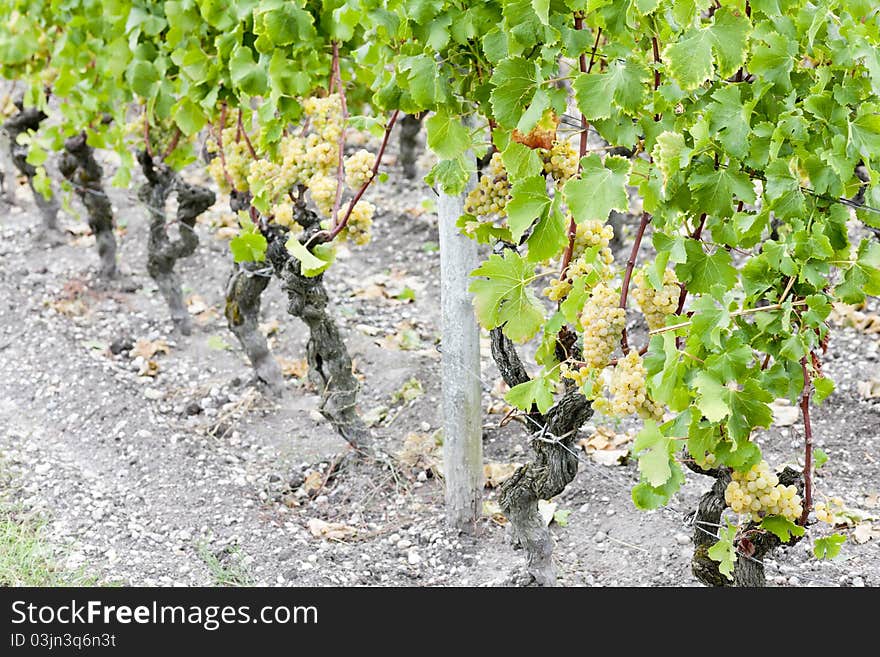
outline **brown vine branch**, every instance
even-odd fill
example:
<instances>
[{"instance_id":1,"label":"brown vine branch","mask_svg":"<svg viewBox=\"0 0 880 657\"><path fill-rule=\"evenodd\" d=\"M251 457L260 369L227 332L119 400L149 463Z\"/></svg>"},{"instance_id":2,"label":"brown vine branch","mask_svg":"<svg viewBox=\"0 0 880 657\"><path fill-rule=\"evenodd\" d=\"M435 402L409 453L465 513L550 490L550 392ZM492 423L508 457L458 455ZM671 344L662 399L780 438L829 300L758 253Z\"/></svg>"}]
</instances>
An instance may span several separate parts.
<instances>
[{"instance_id":1,"label":"brown vine branch","mask_svg":"<svg viewBox=\"0 0 880 657\"><path fill-rule=\"evenodd\" d=\"M572 215L568 228L568 243L563 255L560 280L565 279L571 260L576 239L577 223ZM590 73L593 67L601 35L603 30L598 27L589 62L587 64L585 52L579 55L579 69L583 74ZM586 154L588 138L589 123L582 112L580 117L581 127L579 142L578 175L581 171L582 167L581 161ZM579 30L583 29L583 16L575 14L575 29Z\"/></svg>"},{"instance_id":2,"label":"brown vine branch","mask_svg":"<svg viewBox=\"0 0 880 657\"><path fill-rule=\"evenodd\" d=\"M253 160L259 160L258 156L246 130L243 128L242 114L242 110L239 109L237 124L237 138L243 138L250 154Z\"/></svg>"},{"instance_id":3,"label":"brown vine branch","mask_svg":"<svg viewBox=\"0 0 880 657\"><path fill-rule=\"evenodd\" d=\"M178 145L181 134L182 134L180 128L176 128L173 136L165 150L161 156L161 158L163 161L171 155Z\"/></svg>"},{"instance_id":4,"label":"brown vine branch","mask_svg":"<svg viewBox=\"0 0 880 657\"><path fill-rule=\"evenodd\" d=\"M809 515L812 505L812 430L810 416L810 397L812 384L805 355L801 360L804 383L804 387L800 404L804 422L804 467L803 471L804 489L803 511L800 521L801 526L805 524Z\"/></svg>"},{"instance_id":5,"label":"brown vine branch","mask_svg":"<svg viewBox=\"0 0 880 657\"><path fill-rule=\"evenodd\" d=\"M225 103L221 111L221 115L219 121L219 128L216 124L212 126L217 144L218 148L218 155L220 158L222 170L227 183L232 190L236 189L233 181L228 171L227 166L226 159L223 147L222 130L223 130L222 126L225 125Z\"/></svg>"},{"instance_id":6,"label":"brown vine branch","mask_svg":"<svg viewBox=\"0 0 880 657\"><path fill-rule=\"evenodd\" d=\"M342 81L339 60L339 49L338 42L333 41L333 53L331 83L331 87L338 86L342 114L340 132L338 144L337 182L334 201L331 215L334 227L333 233L334 237L336 233L337 215L340 207L344 180L344 151L346 135L346 125L348 117L347 105L344 87Z\"/></svg>"},{"instance_id":7,"label":"brown vine branch","mask_svg":"<svg viewBox=\"0 0 880 657\"><path fill-rule=\"evenodd\" d=\"M632 275L642 240L647 226L651 219L650 213L643 212L638 230L636 234L631 252L626 264L626 268L623 279L619 307L625 310L627 302L629 288ZM626 327L624 326L621 335L620 343L624 355L628 354L629 350Z\"/></svg>"}]
</instances>

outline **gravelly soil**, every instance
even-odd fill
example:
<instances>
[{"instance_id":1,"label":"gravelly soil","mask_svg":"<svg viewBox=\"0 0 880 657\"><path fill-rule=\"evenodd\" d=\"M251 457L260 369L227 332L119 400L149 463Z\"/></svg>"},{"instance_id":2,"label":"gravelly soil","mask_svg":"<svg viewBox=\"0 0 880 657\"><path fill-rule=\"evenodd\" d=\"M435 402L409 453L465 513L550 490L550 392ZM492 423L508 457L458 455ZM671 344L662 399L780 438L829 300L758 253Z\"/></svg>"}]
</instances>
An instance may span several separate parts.
<instances>
[{"instance_id":1,"label":"gravelly soil","mask_svg":"<svg viewBox=\"0 0 880 657\"><path fill-rule=\"evenodd\" d=\"M18 188L16 207L3 209L0 230L0 450L7 498L45 514L59 563L82 568L103 582L133 585L211 585L219 582L270 585L507 585L524 583L521 554L510 549L503 527L487 516L476 538L454 536L443 526L442 485L429 467L434 456L425 454L420 465L392 469L378 462L350 467L307 496L302 485L314 468L322 472L346 450L346 445L316 412L317 392L292 377L281 401L268 400L248 385L249 369L222 316L224 284L230 267L227 245L204 222L197 229L203 242L194 257L177 264L190 294L198 295L209 309L197 315L193 336L175 337L162 300L145 272L146 216L132 192L110 191L120 225L120 262L126 279L106 287L95 281L96 255L81 221L67 215L68 243L49 249L36 242L38 219L25 187ZM374 428L379 446L389 454L399 453L408 434L433 435L440 425L437 218L429 211L431 190L393 174L389 182L370 193L379 207L373 241L369 247L342 253L326 281L363 385L361 412L383 420ZM689 570L692 530L684 520L709 481L693 474L670 508L649 513L635 511L628 493L638 476L634 464L602 466L585 455L579 476L555 502L570 513L566 527L553 525L562 585L697 585ZM880 404L861 399L855 384L877 374L877 338L849 328L839 328L831 341L826 368L839 390L814 414L816 443L832 456L817 481L820 493L843 498L847 505L878 516ZM808 556L808 541L777 553L766 565L771 585L880 585L880 538L860 544L849 541L836 562L817 562ZM504 412L486 344L483 373L486 413L484 441L487 462L523 462L529 454L525 431L517 422L498 428ZM304 358L305 326L286 315L283 295L274 281L265 297L264 311L275 354L286 359ZM775 465L797 461L803 428L799 422L762 433L759 440ZM167 340L170 353L156 355L157 376L139 376L142 363L128 351L113 355L110 345L136 339ZM308 527L313 519L346 524L353 533L341 540L315 539ZM394 397L412 377L419 380L424 393L406 402ZM393 297L407 286L416 293L411 304ZM221 198L208 220L226 210ZM231 348L216 349L219 337Z\"/></svg>"}]
</instances>

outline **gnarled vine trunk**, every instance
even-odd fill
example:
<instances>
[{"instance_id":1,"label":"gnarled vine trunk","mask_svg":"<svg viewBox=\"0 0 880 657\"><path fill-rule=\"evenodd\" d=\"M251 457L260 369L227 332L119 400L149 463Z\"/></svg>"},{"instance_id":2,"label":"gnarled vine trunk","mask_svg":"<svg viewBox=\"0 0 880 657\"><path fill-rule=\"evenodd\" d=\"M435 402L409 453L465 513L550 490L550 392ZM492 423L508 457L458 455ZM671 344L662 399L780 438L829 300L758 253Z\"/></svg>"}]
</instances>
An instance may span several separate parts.
<instances>
[{"instance_id":1,"label":"gnarled vine trunk","mask_svg":"<svg viewBox=\"0 0 880 657\"><path fill-rule=\"evenodd\" d=\"M593 410L589 401L575 388L570 388L564 396L543 415L535 407L527 416L532 434L531 446L535 452L535 459L522 466L501 485L500 506L511 523L514 542L526 551L528 571L538 585L551 586L556 584L556 569L552 559L553 539L538 511L538 500L547 500L561 493L577 474L578 464L577 452L573 447L580 427L592 416ZM503 333L501 327L491 330L492 355L506 383L511 387L528 381L529 377L511 341Z\"/></svg>"},{"instance_id":2,"label":"gnarled vine trunk","mask_svg":"<svg viewBox=\"0 0 880 657\"><path fill-rule=\"evenodd\" d=\"M355 450L362 451L370 446L371 436L356 408L359 385L352 371L352 361L337 325L327 308L329 298L323 283L323 274L309 278L301 273L301 263L289 253L285 245L289 233L277 227L270 227L268 237L269 242L267 255L288 297L288 313L301 319L308 327L310 334L307 344L307 356L310 380L321 393L320 412ZM293 217L305 229L299 239L304 243L319 230L319 216L298 204Z\"/></svg>"},{"instance_id":3,"label":"gnarled vine trunk","mask_svg":"<svg viewBox=\"0 0 880 657\"><path fill-rule=\"evenodd\" d=\"M764 587L766 582L763 558L783 543L776 535L764 530L758 530L758 523L749 523L744 530L748 533L748 540L739 542L737 558L734 565L733 580L729 579L719 571L719 563L708 556L708 551L718 540L717 534L723 512L727 505L723 494L731 480L731 473L727 468L706 470L692 464L685 458L691 470L715 478L712 488L702 496L695 513L693 539L695 547L692 562L692 572L697 579L708 586L727 587ZM780 485L795 485L802 495L803 485L802 473L787 466L779 475Z\"/></svg>"},{"instance_id":4,"label":"gnarled vine trunk","mask_svg":"<svg viewBox=\"0 0 880 657\"><path fill-rule=\"evenodd\" d=\"M257 384L276 397L281 395L283 388L283 377L280 367L270 352L266 338L258 327L261 307L261 296L271 280L273 269L268 263L246 263L233 263L233 269L227 282L226 293L225 315L229 329L236 336L252 366ZM234 213L250 208L250 196L246 193L233 191L230 195L230 208Z\"/></svg>"},{"instance_id":5,"label":"gnarled vine trunk","mask_svg":"<svg viewBox=\"0 0 880 657\"><path fill-rule=\"evenodd\" d=\"M100 260L99 275L105 279L115 278L118 274L116 259L116 243L111 201L103 189L102 180L103 170L94 157L94 149L87 144L85 132L66 140L63 152L59 161L59 170L72 184L77 194L86 208L88 215L88 223L96 239L96 244Z\"/></svg>"},{"instance_id":6,"label":"gnarled vine trunk","mask_svg":"<svg viewBox=\"0 0 880 657\"><path fill-rule=\"evenodd\" d=\"M188 311L184 302L179 276L174 269L177 260L193 254L199 242L194 226L198 216L212 206L217 198L211 190L185 182L176 171L161 163L156 163L148 153L141 151L137 155L147 182L138 191L139 198L147 207L150 217L150 228L147 269L167 303L175 329L188 336L191 332L191 324ZM165 205L171 194L176 194L178 204L176 218L179 228L179 237L173 240L169 235Z\"/></svg>"},{"instance_id":7,"label":"gnarled vine trunk","mask_svg":"<svg viewBox=\"0 0 880 657\"><path fill-rule=\"evenodd\" d=\"M57 194L53 188L50 198L45 197L35 188L34 181L37 171L35 166L27 162L29 150L27 145L16 143L20 134L37 130L42 122L46 119L47 115L37 108L26 108L13 115L3 124L2 129L9 139L8 145L10 158L15 167L26 178L41 216L43 224L43 237L52 242L59 242L61 237L58 224L59 203L57 199ZM11 199L11 185L15 183L11 179L6 185L6 194Z\"/></svg>"},{"instance_id":8,"label":"gnarled vine trunk","mask_svg":"<svg viewBox=\"0 0 880 657\"><path fill-rule=\"evenodd\" d=\"M415 179L418 174L417 160L420 148L419 143L418 136L421 129L424 114L414 115L406 114L399 122L399 161L403 171L404 176L409 179Z\"/></svg>"}]
</instances>

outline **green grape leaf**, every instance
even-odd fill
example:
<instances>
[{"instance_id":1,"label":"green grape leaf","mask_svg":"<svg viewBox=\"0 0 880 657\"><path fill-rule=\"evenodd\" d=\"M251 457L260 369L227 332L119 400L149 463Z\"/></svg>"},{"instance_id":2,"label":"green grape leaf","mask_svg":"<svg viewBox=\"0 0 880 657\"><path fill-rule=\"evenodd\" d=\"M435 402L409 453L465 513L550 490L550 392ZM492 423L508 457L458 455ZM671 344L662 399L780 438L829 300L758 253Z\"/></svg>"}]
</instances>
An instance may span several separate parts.
<instances>
[{"instance_id":1,"label":"green grape leaf","mask_svg":"<svg viewBox=\"0 0 880 657\"><path fill-rule=\"evenodd\" d=\"M698 208L702 211L719 218L731 217L734 212L734 197L747 203L753 203L756 199L753 185L748 176L744 173L727 168L714 169L712 165L706 164L696 170L688 179L688 185L692 192Z\"/></svg>"},{"instance_id":2,"label":"green grape leaf","mask_svg":"<svg viewBox=\"0 0 880 657\"><path fill-rule=\"evenodd\" d=\"M266 93L268 86L268 76L264 67L254 61L252 50L245 46L237 46L233 51L229 63L229 71L232 82L240 91L249 96L260 96Z\"/></svg>"},{"instance_id":3,"label":"green grape leaf","mask_svg":"<svg viewBox=\"0 0 880 657\"><path fill-rule=\"evenodd\" d=\"M452 159L464 154L471 145L471 141L468 129L464 126L459 118L441 110L426 120L427 138L427 144L438 157L444 159Z\"/></svg>"},{"instance_id":4,"label":"green grape leaf","mask_svg":"<svg viewBox=\"0 0 880 657\"><path fill-rule=\"evenodd\" d=\"M301 270L303 275L307 277L314 277L324 272L332 263L332 257L328 259L320 257L319 253L310 252L295 236L291 236L286 243L285 246L288 252L301 263ZM320 255L332 255L328 252L325 252ZM319 251L316 246L315 251Z\"/></svg>"},{"instance_id":5,"label":"green grape leaf","mask_svg":"<svg viewBox=\"0 0 880 657\"><path fill-rule=\"evenodd\" d=\"M610 63L606 73L580 73L573 84L578 108L588 121L611 118L613 105L632 115L640 108L645 96L645 85L650 77L648 69L633 60L622 61L616 60Z\"/></svg>"},{"instance_id":6,"label":"green grape leaf","mask_svg":"<svg viewBox=\"0 0 880 657\"><path fill-rule=\"evenodd\" d=\"M846 303L859 303L863 301L866 294L873 295L880 294L880 245L876 241L863 239L859 246L856 256L856 260L850 268L846 270L843 281L835 289L835 294Z\"/></svg>"},{"instance_id":7,"label":"green grape leaf","mask_svg":"<svg viewBox=\"0 0 880 657\"><path fill-rule=\"evenodd\" d=\"M582 169L580 177L571 179L565 184L564 195L567 205L578 224L591 220L606 221L611 210L626 212L629 205L626 186L630 171L630 162L621 156L607 156L603 162L599 155L593 154L581 159Z\"/></svg>"},{"instance_id":8,"label":"green grape leaf","mask_svg":"<svg viewBox=\"0 0 880 657\"><path fill-rule=\"evenodd\" d=\"M483 327L487 329L503 326L503 333L516 342L525 342L532 338L540 329L544 319L543 308L540 301L528 286L535 277L534 266L512 250L506 250L503 255L493 255L470 275L478 278L470 283L469 290L474 296L474 304L478 319Z\"/></svg>"},{"instance_id":9,"label":"green grape leaf","mask_svg":"<svg viewBox=\"0 0 880 657\"><path fill-rule=\"evenodd\" d=\"M669 75L685 91L691 91L697 88L713 75L713 59L712 55L713 37L712 32L708 29L691 29L675 42L668 45L664 50L662 57Z\"/></svg>"},{"instance_id":10,"label":"green grape leaf","mask_svg":"<svg viewBox=\"0 0 880 657\"><path fill-rule=\"evenodd\" d=\"M505 397L506 401L520 410L528 412L532 410L534 404L541 413L545 413L552 407L554 399L554 383L546 377L541 376L515 386L509 390Z\"/></svg>"},{"instance_id":11,"label":"green grape leaf","mask_svg":"<svg viewBox=\"0 0 880 657\"><path fill-rule=\"evenodd\" d=\"M516 182L523 178L527 178L539 175L543 172L543 164L536 150L528 147L518 142L511 140L507 146L501 152L502 161L505 169L511 182Z\"/></svg>"},{"instance_id":12,"label":"green grape leaf","mask_svg":"<svg viewBox=\"0 0 880 657\"><path fill-rule=\"evenodd\" d=\"M690 239L686 239L685 246L687 261L676 264L675 271L680 280L686 282L690 291L698 294L709 293L715 285L721 285L724 290L732 289L738 279L737 271L732 264L732 256L725 250L720 248L710 255L704 252L701 241Z\"/></svg>"},{"instance_id":13,"label":"green grape leaf","mask_svg":"<svg viewBox=\"0 0 880 657\"><path fill-rule=\"evenodd\" d=\"M233 238L230 242L230 246L235 262L263 262L265 258L267 246L267 242L264 236L257 232L248 231L243 229L242 233Z\"/></svg>"},{"instance_id":14,"label":"green grape leaf","mask_svg":"<svg viewBox=\"0 0 880 657\"><path fill-rule=\"evenodd\" d=\"M733 572L734 566L737 556L735 545L737 527L728 523L728 527L719 529L719 534L718 541L708 549L708 555L711 559L719 563L719 572L725 576L728 580L733 580Z\"/></svg>"},{"instance_id":15,"label":"green grape leaf","mask_svg":"<svg viewBox=\"0 0 880 657\"><path fill-rule=\"evenodd\" d=\"M728 8L721 8L715 13L712 27L710 29L713 49L716 55L716 63L719 75L725 78L734 74L745 62L748 50L748 37L751 30L751 23L745 15L735 13Z\"/></svg>"},{"instance_id":16,"label":"green grape leaf","mask_svg":"<svg viewBox=\"0 0 880 657\"><path fill-rule=\"evenodd\" d=\"M506 207L507 219L514 241L519 241L527 229L536 221L546 216L551 204L551 200L548 194L546 179L539 175L524 179L514 184L511 189L511 197Z\"/></svg>"},{"instance_id":17,"label":"green grape leaf","mask_svg":"<svg viewBox=\"0 0 880 657\"><path fill-rule=\"evenodd\" d=\"M651 486L655 488L661 487L672 477L671 456L675 448L674 441L662 434L656 422L652 420L645 420L643 428L636 437L632 448L633 454L638 457L638 467L643 479Z\"/></svg>"},{"instance_id":18,"label":"green grape leaf","mask_svg":"<svg viewBox=\"0 0 880 657\"><path fill-rule=\"evenodd\" d=\"M515 57L501 61L496 68L491 78L491 82L494 86L490 95L490 101L495 118L502 127L511 128L516 127L528 106L532 101L541 79L540 69L537 62L527 60L521 57Z\"/></svg>"},{"instance_id":19,"label":"green grape leaf","mask_svg":"<svg viewBox=\"0 0 880 657\"><path fill-rule=\"evenodd\" d=\"M829 455L825 451L820 448L814 448L813 453L813 469L818 471L823 465L827 463L830 459Z\"/></svg>"},{"instance_id":20,"label":"green grape leaf","mask_svg":"<svg viewBox=\"0 0 880 657\"><path fill-rule=\"evenodd\" d=\"M846 537L840 534L833 534L826 537L818 538L814 541L813 548L813 554L818 559L833 559L839 555L842 545L846 542Z\"/></svg>"},{"instance_id":21,"label":"green grape leaf","mask_svg":"<svg viewBox=\"0 0 880 657\"><path fill-rule=\"evenodd\" d=\"M564 215L557 211L553 210L542 217L536 225L527 241L528 247L527 257L530 262L540 262L548 260L558 255L567 242L567 228Z\"/></svg>"},{"instance_id":22,"label":"green grape leaf","mask_svg":"<svg viewBox=\"0 0 880 657\"><path fill-rule=\"evenodd\" d=\"M833 381L825 377L819 377L813 380L813 383L815 391L813 398L817 403L821 404L835 389L835 385Z\"/></svg>"},{"instance_id":23,"label":"green grape leaf","mask_svg":"<svg viewBox=\"0 0 880 657\"><path fill-rule=\"evenodd\" d=\"M668 184L670 178L676 174L684 167L689 164L691 149L687 148L684 137L681 133L676 132L664 131L656 139L652 154L655 163L662 175L664 187Z\"/></svg>"},{"instance_id":24,"label":"green grape leaf","mask_svg":"<svg viewBox=\"0 0 880 657\"><path fill-rule=\"evenodd\" d=\"M770 532L778 537L783 543L787 543L792 536L803 536L805 532L803 527L782 516L776 515L771 515L763 518L760 527Z\"/></svg>"}]
</instances>

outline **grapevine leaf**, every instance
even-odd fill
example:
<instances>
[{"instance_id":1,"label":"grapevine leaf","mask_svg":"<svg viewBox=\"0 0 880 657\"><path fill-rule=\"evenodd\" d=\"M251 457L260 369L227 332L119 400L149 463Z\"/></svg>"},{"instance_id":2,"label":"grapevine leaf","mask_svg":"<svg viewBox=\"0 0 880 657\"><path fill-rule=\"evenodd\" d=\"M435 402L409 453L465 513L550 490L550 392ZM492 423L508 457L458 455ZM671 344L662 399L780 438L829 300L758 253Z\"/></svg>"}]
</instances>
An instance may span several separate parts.
<instances>
[{"instance_id":1,"label":"grapevine leaf","mask_svg":"<svg viewBox=\"0 0 880 657\"><path fill-rule=\"evenodd\" d=\"M828 462L830 458L828 454L823 450L819 448L815 448L813 451L813 466L814 470L819 470L824 464Z\"/></svg>"},{"instance_id":2,"label":"grapevine leaf","mask_svg":"<svg viewBox=\"0 0 880 657\"><path fill-rule=\"evenodd\" d=\"M309 277L313 277L320 274L324 271L332 264L332 260L325 260L309 251L294 235L287 240L285 246L289 253L301 263L301 271L304 276Z\"/></svg>"},{"instance_id":3,"label":"grapevine leaf","mask_svg":"<svg viewBox=\"0 0 880 657\"><path fill-rule=\"evenodd\" d=\"M722 8L715 13L713 25L710 29L713 49L715 51L718 74L722 77L728 77L733 74L745 63L748 47L748 36L751 29L751 22L743 15L737 15L727 8Z\"/></svg>"},{"instance_id":4,"label":"grapevine leaf","mask_svg":"<svg viewBox=\"0 0 880 657\"><path fill-rule=\"evenodd\" d=\"M592 220L605 221L612 209L624 212L628 210L628 201L626 186L630 171L630 162L623 157L615 156L606 157L604 164L598 154L592 154L581 159L582 171L580 178L568 180L564 188L565 201L578 224Z\"/></svg>"},{"instance_id":5,"label":"grapevine leaf","mask_svg":"<svg viewBox=\"0 0 880 657\"><path fill-rule=\"evenodd\" d=\"M537 377L529 381L517 385L510 389L505 396L506 401L520 410L528 412L532 410L534 404L541 413L546 413L553 404L554 383L546 377Z\"/></svg>"},{"instance_id":6,"label":"grapevine leaf","mask_svg":"<svg viewBox=\"0 0 880 657\"><path fill-rule=\"evenodd\" d=\"M533 99L540 79L540 70L537 62L527 60L521 57L514 57L503 61L497 66L491 78L491 82L494 86L490 96L490 100L495 118L501 126L508 128L514 128Z\"/></svg>"},{"instance_id":7,"label":"grapevine leaf","mask_svg":"<svg viewBox=\"0 0 880 657\"><path fill-rule=\"evenodd\" d=\"M440 158L447 159L453 159L465 153L471 143L470 137L467 129L461 122L458 117L452 116L445 111L439 111L431 116L426 122L427 136L427 142L432 151Z\"/></svg>"},{"instance_id":8,"label":"grapevine leaf","mask_svg":"<svg viewBox=\"0 0 880 657\"><path fill-rule=\"evenodd\" d=\"M633 487L631 495L636 508L643 510L649 510L658 508L667 504L672 497L680 488L684 480L683 472L677 463L671 463L671 476L661 487L653 487L646 481L640 481L640 483Z\"/></svg>"},{"instance_id":9,"label":"grapevine leaf","mask_svg":"<svg viewBox=\"0 0 880 657\"><path fill-rule=\"evenodd\" d=\"M536 221L544 217L551 205L551 200L547 191L546 181L543 176L538 175L521 180L511 187L511 198L506 207L508 223L512 233L514 240L518 242L527 229Z\"/></svg>"},{"instance_id":10,"label":"grapevine leaf","mask_svg":"<svg viewBox=\"0 0 880 657\"><path fill-rule=\"evenodd\" d=\"M252 50L245 46L238 46L233 52L229 62L229 72L233 84L245 94L251 96L262 96L268 88L268 78L266 70L254 60Z\"/></svg>"},{"instance_id":11,"label":"grapevine leaf","mask_svg":"<svg viewBox=\"0 0 880 657\"><path fill-rule=\"evenodd\" d=\"M636 437L633 447L633 452L638 458L638 466L642 476L652 487L656 488L665 484L672 476L672 470L670 464L670 446L674 451L673 441L662 434L656 422L652 420L646 420L643 428Z\"/></svg>"},{"instance_id":12,"label":"grapevine leaf","mask_svg":"<svg viewBox=\"0 0 880 657\"><path fill-rule=\"evenodd\" d=\"M526 146L518 142L511 140L507 147L503 149L501 155L503 164L510 180L515 182L521 179L539 175L543 170L543 165L537 151Z\"/></svg>"},{"instance_id":13,"label":"grapevine leaf","mask_svg":"<svg viewBox=\"0 0 880 657\"><path fill-rule=\"evenodd\" d=\"M776 535L782 543L787 543L792 536L803 536L805 531L803 527L782 516L776 515L771 515L763 518L760 527Z\"/></svg>"},{"instance_id":14,"label":"grapevine leaf","mask_svg":"<svg viewBox=\"0 0 880 657\"><path fill-rule=\"evenodd\" d=\"M576 78L573 85L577 104L586 119L592 121L611 118L613 104L629 113L635 113L644 99L645 92L644 85L650 76L648 70L638 63L628 60L624 62L615 60L605 73L583 73Z\"/></svg>"},{"instance_id":15,"label":"grapevine leaf","mask_svg":"<svg viewBox=\"0 0 880 657\"><path fill-rule=\"evenodd\" d=\"M666 131L657 136L652 152L652 156L663 177L664 187L668 184L669 179L677 173L682 167L687 166L690 158L690 150L686 146L684 137L681 133Z\"/></svg>"},{"instance_id":16,"label":"grapevine leaf","mask_svg":"<svg viewBox=\"0 0 880 657\"><path fill-rule=\"evenodd\" d=\"M753 48L749 66L750 71L754 74L785 89L789 89L791 85L790 75L793 68L798 47L796 42L776 32L771 32L762 37L763 43L756 44Z\"/></svg>"},{"instance_id":17,"label":"grapevine leaf","mask_svg":"<svg viewBox=\"0 0 880 657\"><path fill-rule=\"evenodd\" d=\"M235 262L261 262L265 260L267 245L266 237L254 230L249 230L245 226L240 234L233 238L230 242L230 246Z\"/></svg>"},{"instance_id":18,"label":"grapevine leaf","mask_svg":"<svg viewBox=\"0 0 880 657\"><path fill-rule=\"evenodd\" d=\"M737 530L736 526L730 524L725 528L720 528L719 533L718 541L708 549L708 555L711 559L719 563L719 572L725 576L728 580L732 580L734 566L737 556L734 542Z\"/></svg>"},{"instance_id":19,"label":"grapevine leaf","mask_svg":"<svg viewBox=\"0 0 880 657\"><path fill-rule=\"evenodd\" d=\"M818 559L832 559L839 555L841 547L846 540L846 537L840 534L833 534L826 537L818 538L814 541L813 552L814 556Z\"/></svg>"},{"instance_id":20,"label":"grapevine leaf","mask_svg":"<svg viewBox=\"0 0 880 657\"><path fill-rule=\"evenodd\" d=\"M469 291L474 294L474 305L480 323L488 330L502 325L504 333L514 342L524 342L532 338L540 329L544 318L544 314L539 300L527 285L534 279L534 266L512 250L506 250L503 255L491 255L487 261L470 274L475 277L479 277L470 284Z\"/></svg>"},{"instance_id":21,"label":"grapevine leaf","mask_svg":"<svg viewBox=\"0 0 880 657\"><path fill-rule=\"evenodd\" d=\"M721 218L731 217L734 212L734 197L751 204L756 200L754 189L751 181L746 174L727 168L714 169L712 165L706 164L690 175L688 183L698 207L709 214Z\"/></svg>"},{"instance_id":22,"label":"grapevine leaf","mask_svg":"<svg viewBox=\"0 0 880 657\"><path fill-rule=\"evenodd\" d=\"M813 384L815 389L814 399L817 403L821 403L834 391L835 386L833 381L825 377L820 377L813 380Z\"/></svg>"},{"instance_id":23,"label":"grapevine leaf","mask_svg":"<svg viewBox=\"0 0 880 657\"><path fill-rule=\"evenodd\" d=\"M862 240L858 249L856 261L844 274L844 280L835 289L835 293L844 303L859 303L864 300L866 294L873 295L880 294L880 245L875 241Z\"/></svg>"},{"instance_id":24,"label":"grapevine leaf","mask_svg":"<svg viewBox=\"0 0 880 657\"><path fill-rule=\"evenodd\" d=\"M730 408L727 402L727 390L711 373L705 371L697 373L692 382L698 393L696 405L705 418L712 422L719 422L730 414Z\"/></svg>"},{"instance_id":25,"label":"grapevine leaf","mask_svg":"<svg viewBox=\"0 0 880 657\"><path fill-rule=\"evenodd\" d=\"M533 262L541 262L555 257L567 242L565 216L557 211L551 211L543 216L537 224L528 239L528 261Z\"/></svg>"},{"instance_id":26,"label":"grapevine leaf","mask_svg":"<svg viewBox=\"0 0 880 657\"><path fill-rule=\"evenodd\" d=\"M697 88L712 76L713 70L713 60L712 56L713 36L709 29L691 29L675 42L666 47L662 57L671 78L675 80L684 91L691 91Z\"/></svg>"},{"instance_id":27,"label":"grapevine leaf","mask_svg":"<svg viewBox=\"0 0 880 657\"><path fill-rule=\"evenodd\" d=\"M732 265L732 258L726 250L718 249L711 255L705 253L700 241L692 239L686 239L685 246L687 260L676 265L675 269L679 279L687 283L689 290L697 294L708 293L716 285L720 285L726 290L732 289L737 280L737 271Z\"/></svg>"}]
</instances>

